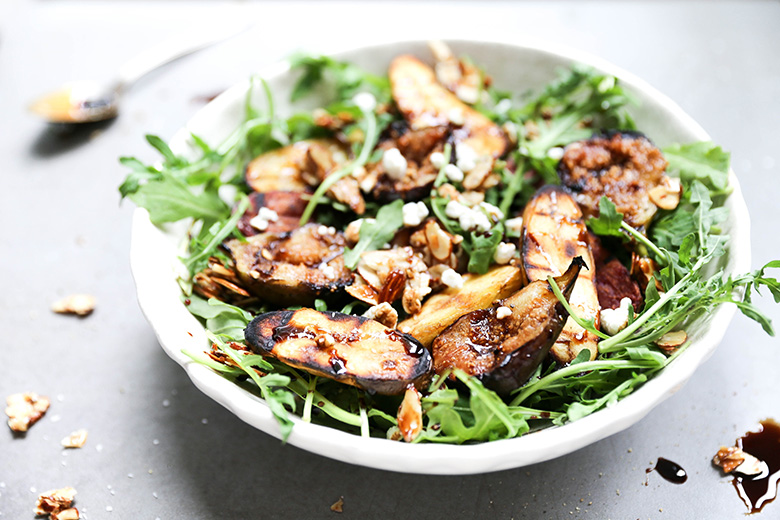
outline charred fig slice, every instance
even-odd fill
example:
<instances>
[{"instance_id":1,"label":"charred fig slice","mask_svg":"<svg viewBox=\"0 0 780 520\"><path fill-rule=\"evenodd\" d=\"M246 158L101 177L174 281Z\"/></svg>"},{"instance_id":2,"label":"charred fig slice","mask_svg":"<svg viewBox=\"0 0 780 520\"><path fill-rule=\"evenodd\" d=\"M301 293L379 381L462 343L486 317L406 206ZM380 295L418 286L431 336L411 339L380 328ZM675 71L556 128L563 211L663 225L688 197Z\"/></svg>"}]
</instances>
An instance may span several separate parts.
<instances>
[{"instance_id":1,"label":"charred fig slice","mask_svg":"<svg viewBox=\"0 0 780 520\"><path fill-rule=\"evenodd\" d=\"M368 318L333 312L321 312L306 308L293 311L275 311L259 315L245 328L245 339L252 350L262 355L271 356L288 365L372 392L388 395L402 394L410 384L422 390L429 382L432 362L429 352L410 335L398 332Z\"/></svg>"},{"instance_id":2,"label":"charred fig slice","mask_svg":"<svg viewBox=\"0 0 780 520\"><path fill-rule=\"evenodd\" d=\"M345 243L343 234L331 228L311 223L291 232L283 233L264 233L250 237L245 240L234 239L225 243L225 247L234 259L236 272L248 291L263 300L280 305L309 305L317 298L340 292L353 281L353 273L344 265L343 254Z\"/></svg>"},{"instance_id":3,"label":"charred fig slice","mask_svg":"<svg viewBox=\"0 0 780 520\"><path fill-rule=\"evenodd\" d=\"M599 212L599 202L602 196L609 198L623 215L626 222L636 228L647 227L658 208L673 209L680 200L681 188L678 179L672 179L665 174L667 162L661 152L647 137L635 132L611 132L588 139L568 144L558 165L558 171L562 184L571 191L586 216L597 216Z\"/></svg>"},{"instance_id":4,"label":"charred fig slice","mask_svg":"<svg viewBox=\"0 0 780 520\"><path fill-rule=\"evenodd\" d=\"M451 368L460 369L470 375L479 377L485 386L505 395L525 383L539 364L545 359L561 331L568 316L566 309L557 299L547 281L534 281L505 300L494 303L492 307L471 312L461 317L433 341L434 370L439 373ZM565 298L569 299L580 271L585 263L577 256L564 274L554 279Z\"/></svg>"},{"instance_id":5,"label":"charred fig slice","mask_svg":"<svg viewBox=\"0 0 780 520\"><path fill-rule=\"evenodd\" d=\"M308 202L303 192L285 191L272 191L263 193L256 192L249 195L250 206L238 222L237 227L242 234L248 237L258 234L260 231L252 225L252 219L257 216L260 209L264 207L274 211L277 216L276 220L268 222L268 226L264 231L272 233L289 232L298 228L300 219Z\"/></svg>"}]
</instances>

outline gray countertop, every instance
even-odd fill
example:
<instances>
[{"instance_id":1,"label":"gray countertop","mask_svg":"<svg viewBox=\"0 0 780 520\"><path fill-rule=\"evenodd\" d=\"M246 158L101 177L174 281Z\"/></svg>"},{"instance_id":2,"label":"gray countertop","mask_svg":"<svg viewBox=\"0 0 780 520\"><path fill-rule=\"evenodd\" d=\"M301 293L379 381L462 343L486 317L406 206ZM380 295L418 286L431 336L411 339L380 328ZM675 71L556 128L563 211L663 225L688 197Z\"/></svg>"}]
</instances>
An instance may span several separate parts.
<instances>
[{"instance_id":1,"label":"gray countertop","mask_svg":"<svg viewBox=\"0 0 780 520\"><path fill-rule=\"evenodd\" d=\"M30 519L38 492L69 485L78 489L77 505L89 519L333 518L330 505L343 495L345 517L643 518L740 518L745 508L728 482L709 463L715 451L768 417L780 418L777 390L778 342L742 316L735 317L719 349L682 389L630 429L557 460L514 470L464 477L435 477L397 474L347 465L290 447L250 427L198 391L180 368L164 354L138 308L128 262L132 204L120 204L117 188L125 173L116 160L120 154L154 158L142 135L152 133L168 138L204 104L200 98L215 94L296 48L317 49L319 44L358 44L381 32L386 37L429 37L426 28L445 27L472 38L521 34L559 41L599 55L639 75L680 103L732 156L752 218L753 267L780 256L778 117L780 113L779 2L511 3L507 2L387 3L286 3L9 1L0 6L0 150L2 156L0 288L1 359L0 396L30 389L53 399L49 413L22 438L0 430L0 519ZM67 79L102 77L138 51L174 32L216 20L260 20L259 29L180 61L138 83L128 95L126 109L118 120L88 135L56 136L25 110L31 98ZM96 312L84 319L55 315L48 308L55 299L74 292L92 293L99 300ZM691 474L686 485L674 485L644 471L661 455L678 462ZM58 441L79 427L90 431L86 447L64 452ZM758 305L780 324L780 308L764 298ZM780 518L780 503L769 504L759 518Z\"/></svg>"}]
</instances>

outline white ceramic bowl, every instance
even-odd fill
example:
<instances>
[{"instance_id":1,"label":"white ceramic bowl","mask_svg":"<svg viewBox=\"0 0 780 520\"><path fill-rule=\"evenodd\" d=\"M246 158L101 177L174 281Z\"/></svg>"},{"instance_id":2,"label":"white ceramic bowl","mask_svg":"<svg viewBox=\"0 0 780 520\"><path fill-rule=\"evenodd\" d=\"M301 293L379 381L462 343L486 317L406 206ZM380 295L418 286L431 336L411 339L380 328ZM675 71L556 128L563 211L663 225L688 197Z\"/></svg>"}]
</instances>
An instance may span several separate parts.
<instances>
[{"instance_id":1,"label":"white ceramic bowl","mask_svg":"<svg viewBox=\"0 0 780 520\"><path fill-rule=\"evenodd\" d=\"M532 464L567 454L633 425L658 404L681 388L698 366L710 356L722 338L735 310L733 306L724 306L687 329L693 343L678 359L637 391L615 405L572 423L513 439L472 445L409 444L374 438L364 438L296 419L289 443L309 451L346 462L399 472L437 474L468 474L495 471ZM183 367L197 387L251 425L278 438L281 434L275 420L264 402L183 355L180 350L203 351L209 346L203 328L180 301L180 291L175 279L177 259L184 234L184 226L169 226L161 230L151 224L145 211L140 209L134 214L131 253L131 264L141 308L167 354ZM499 88L519 93L538 88L555 78L558 70L579 62L620 78L624 85L642 104L632 111L638 127L660 145L709 139L707 133L672 101L640 79L600 59L559 45L516 39L511 43L483 42L458 40L449 42L455 53L468 55L491 75ZM213 143L219 143L241 120L247 81L227 91L201 110L173 140L171 145L176 153L186 153L188 132L193 132ZM724 229L732 238L728 254L721 261L727 272L744 272L750 268L749 218L736 177L731 172L730 181L733 191L726 205L732 210ZM350 61L374 73L384 74L391 59L400 53L410 53L427 60L430 56L425 40L380 44L333 54L338 58ZM292 111L288 101L294 78L284 63L263 72L276 98L277 108L283 114Z\"/></svg>"}]
</instances>

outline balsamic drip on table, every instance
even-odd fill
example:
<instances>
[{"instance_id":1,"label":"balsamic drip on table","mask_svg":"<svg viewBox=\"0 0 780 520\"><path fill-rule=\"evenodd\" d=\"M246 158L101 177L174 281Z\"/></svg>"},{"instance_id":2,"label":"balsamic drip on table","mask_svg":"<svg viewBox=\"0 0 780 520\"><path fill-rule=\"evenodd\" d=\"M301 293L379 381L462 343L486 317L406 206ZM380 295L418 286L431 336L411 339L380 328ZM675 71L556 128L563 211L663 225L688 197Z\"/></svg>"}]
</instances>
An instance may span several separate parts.
<instances>
[{"instance_id":1,"label":"balsamic drip on table","mask_svg":"<svg viewBox=\"0 0 780 520\"><path fill-rule=\"evenodd\" d=\"M662 457L658 457L654 470L658 472L665 480L677 484L682 484L686 482L688 477L686 471L678 464ZM649 469L648 473L653 469Z\"/></svg>"},{"instance_id":2,"label":"balsamic drip on table","mask_svg":"<svg viewBox=\"0 0 780 520\"><path fill-rule=\"evenodd\" d=\"M778 481L780 480L780 424L769 418L761 423L758 432L749 432L736 441L736 445L744 451L754 456L766 464L768 470L754 476L747 476L738 473L738 468L734 473L734 478L732 482L740 497L751 513L757 513L768 503L774 500L777 496Z\"/></svg>"}]
</instances>

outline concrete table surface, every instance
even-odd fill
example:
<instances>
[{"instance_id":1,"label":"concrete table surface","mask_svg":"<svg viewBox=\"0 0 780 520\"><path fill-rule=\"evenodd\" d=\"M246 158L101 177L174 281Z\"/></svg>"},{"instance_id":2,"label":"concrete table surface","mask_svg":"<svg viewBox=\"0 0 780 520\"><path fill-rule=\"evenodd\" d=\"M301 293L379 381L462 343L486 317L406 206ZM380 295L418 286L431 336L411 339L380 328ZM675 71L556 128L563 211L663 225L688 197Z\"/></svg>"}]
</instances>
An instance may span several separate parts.
<instances>
[{"instance_id":1,"label":"concrete table surface","mask_svg":"<svg viewBox=\"0 0 780 520\"><path fill-rule=\"evenodd\" d=\"M441 2L182 2L7 1L0 6L0 223L0 331L0 396L30 389L53 399L49 413L22 438L0 430L0 519L30 519L38 492L69 485L78 489L77 506L89 519L334 518L329 506L343 496L343 516L353 518L697 518L741 518L745 508L730 485L709 463L715 451L768 417L780 418L777 394L779 343L742 315L735 318L717 352L679 392L630 429L558 460L509 471L460 478L405 475L351 466L299 450L251 428L199 392L163 352L137 306L128 261L132 203L120 204L117 188L125 173L116 160L121 155L154 158L142 135L152 133L168 138L204 104L203 100L299 48L316 50L320 44L358 44L375 36L429 37L428 28L445 27L470 38L523 34L554 40L595 53L642 77L680 103L724 147L730 151L752 216L753 267L779 257L780 85L779 2ZM238 23L258 19L259 29L177 62L143 80L130 91L121 118L89 135L56 136L25 110L30 99L65 80L106 77L122 62L153 43L179 31L219 21ZM48 308L55 299L74 292L93 293L99 302L94 314L84 319L53 314ZM687 484L677 486L645 472L660 455L678 462L691 474ZM90 431L86 447L63 452L58 441L79 427ZM780 309L764 298L759 306L780 324ZM759 518L780 518L780 503L769 504Z\"/></svg>"}]
</instances>

